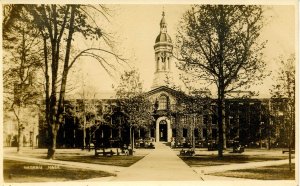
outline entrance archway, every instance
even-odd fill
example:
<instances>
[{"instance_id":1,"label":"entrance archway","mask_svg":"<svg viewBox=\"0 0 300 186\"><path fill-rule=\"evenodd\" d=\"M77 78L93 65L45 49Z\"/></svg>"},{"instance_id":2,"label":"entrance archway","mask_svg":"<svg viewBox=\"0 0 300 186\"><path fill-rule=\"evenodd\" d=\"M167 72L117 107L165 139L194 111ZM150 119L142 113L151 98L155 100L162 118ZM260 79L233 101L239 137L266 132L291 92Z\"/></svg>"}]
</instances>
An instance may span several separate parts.
<instances>
[{"instance_id":1,"label":"entrance archway","mask_svg":"<svg viewBox=\"0 0 300 186\"><path fill-rule=\"evenodd\" d=\"M163 116L156 120L156 134L155 138L157 142L160 141L162 141L171 142L172 134L172 130L170 125L170 121L167 117Z\"/></svg>"},{"instance_id":2,"label":"entrance archway","mask_svg":"<svg viewBox=\"0 0 300 186\"><path fill-rule=\"evenodd\" d=\"M167 141L167 134L168 136L167 131L167 124L166 120L161 120L159 124L159 141Z\"/></svg>"}]
</instances>

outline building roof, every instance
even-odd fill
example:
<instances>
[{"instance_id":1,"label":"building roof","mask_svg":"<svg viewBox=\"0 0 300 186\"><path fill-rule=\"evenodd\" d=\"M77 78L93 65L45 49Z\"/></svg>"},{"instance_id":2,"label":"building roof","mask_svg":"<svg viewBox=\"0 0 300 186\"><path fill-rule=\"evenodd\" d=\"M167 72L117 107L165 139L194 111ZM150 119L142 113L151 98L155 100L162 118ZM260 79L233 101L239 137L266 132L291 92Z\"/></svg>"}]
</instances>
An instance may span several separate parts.
<instances>
[{"instance_id":1,"label":"building roof","mask_svg":"<svg viewBox=\"0 0 300 186\"><path fill-rule=\"evenodd\" d=\"M163 27L163 25L166 25L165 16L165 12L163 10L162 14L162 18L160 22L160 26Z\"/></svg>"},{"instance_id":2,"label":"building roof","mask_svg":"<svg viewBox=\"0 0 300 186\"><path fill-rule=\"evenodd\" d=\"M172 43L171 37L167 34L167 24L165 18L165 13L163 10L162 17L162 18L160 22L160 32L158 36L156 38L155 43L163 42Z\"/></svg>"},{"instance_id":3,"label":"building roof","mask_svg":"<svg viewBox=\"0 0 300 186\"><path fill-rule=\"evenodd\" d=\"M112 99L116 99L116 93L112 91L98 91L100 92L96 92L95 96L90 98L85 98L88 99L94 99L103 100ZM68 94L70 95L66 95L66 99L82 99L82 97L78 94Z\"/></svg>"},{"instance_id":4,"label":"building roof","mask_svg":"<svg viewBox=\"0 0 300 186\"><path fill-rule=\"evenodd\" d=\"M155 43L161 42L165 42L172 43L171 37L166 33L160 33L156 38Z\"/></svg>"},{"instance_id":5,"label":"building roof","mask_svg":"<svg viewBox=\"0 0 300 186\"><path fill-rule=\"evenodd\" d=\"M162 91L165 91L171 94L176 97L182 96L186 97L186 93L185 95L184 93L173 89L166 86L161 86L159 87L154 89L147 92L146 93L146 94L144 95L149 96Z\"/></svg>"}]
</instances>

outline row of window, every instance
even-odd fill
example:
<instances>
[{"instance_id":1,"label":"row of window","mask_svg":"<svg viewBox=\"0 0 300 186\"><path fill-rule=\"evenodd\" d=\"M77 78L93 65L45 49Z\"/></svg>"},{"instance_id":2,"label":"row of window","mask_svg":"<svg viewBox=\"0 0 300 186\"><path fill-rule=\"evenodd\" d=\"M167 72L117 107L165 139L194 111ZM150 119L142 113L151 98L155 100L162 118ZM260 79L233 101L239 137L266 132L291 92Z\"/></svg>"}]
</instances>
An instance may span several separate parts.
<instances>
[{"instance_id":1,"label":"row of window","mask_svg":"<svg viewBox=\"0 0 300 186\"><path fill-rule=\"evenodd\" d=\"M183 128L182 131L182 137L187 138L188 136L188 130L187 128ZM200 136L200 132L198 128L195 128L194 130L194 134L195 138L198 138ZM203 138L207 138L208 133L207 129L203 128L202 131ZM212 129L212 138L217 138L217 129ZM177 136L177 132L176 129L172 129L172 137L176 137Z\"/></svg>"}]
</instances>

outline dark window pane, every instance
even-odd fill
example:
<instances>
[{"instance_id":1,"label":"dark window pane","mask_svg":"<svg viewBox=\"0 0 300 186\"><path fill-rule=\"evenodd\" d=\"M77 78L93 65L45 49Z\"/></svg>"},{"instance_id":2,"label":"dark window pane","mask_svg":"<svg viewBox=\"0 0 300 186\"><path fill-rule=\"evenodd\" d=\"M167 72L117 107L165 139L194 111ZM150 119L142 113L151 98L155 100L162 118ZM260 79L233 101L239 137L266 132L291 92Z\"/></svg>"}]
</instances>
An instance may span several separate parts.
<instances>
[{"instance_id":1,"label":"dark window pane","mask_svg":"<svg viewBox=\"0 0 300 186\"><path fill-rule=\"evenodd\" d=\"M187 137L187 129L185 128L183 128L183 137Z\"/></svg>"}]
</instances>

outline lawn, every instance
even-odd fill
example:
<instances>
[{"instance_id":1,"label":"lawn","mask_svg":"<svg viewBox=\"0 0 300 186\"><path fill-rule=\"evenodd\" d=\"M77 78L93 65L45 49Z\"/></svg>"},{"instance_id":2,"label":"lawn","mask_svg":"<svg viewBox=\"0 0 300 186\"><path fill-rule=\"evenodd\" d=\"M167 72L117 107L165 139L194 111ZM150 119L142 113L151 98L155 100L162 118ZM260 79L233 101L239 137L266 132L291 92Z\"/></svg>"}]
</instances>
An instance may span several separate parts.
<instances>
[{"instance_id":1,"label":"lawn","mask_svg":"<svg viewBox=\"0 0 300 186\"><path fill-rule=\"evenodd\" d=\"M111 157L105 157L101 155L95 158L94 151L83 151L79 149L57 149L56 153L55 154L55 160L70 161L86 163L91 163L105 165L111 165L115 166L128 167L140 160L147 155L150 151L145 152L141 152L138 154L133 156L129 156L121 155L120 156L114 155ZM43 149L37 149L31 150L25 149L23 153L22 152L22 156L38 158L43 159L45 159L47 151ZM15 155L19 156L20 155L15 152L11 152L7 154L10 154Z\"/></svg>"},{"instance_id":2,"label":"lawn","mask_svg":"<svg viewBox=\"0 0 300 186\"><path fill-rule=\"evenodd\" d=\"M249 179L268 180L295 180L295 164L292 164L293 168L291 172L289 171L289 167L288 163L283 165L275 166L269 166L256 168L252 169L236 170L222 172L216 173L211 174L211 175L218 176L232 177Z\"/></svg>"},{"instance_id":3,"label":"lawn","mask_svg":"<svg viewBox=\"0 0 300 186\"><path fill-rule=\"evenodd\" d=\"M90 156L58 156L55 158L56 160L69 161L87 163L91 163L95 164L108 165L117 166L128 167L140 160L145 156L113 156L109 157L99 156L97 157L89 155Z\"/></svg>"},{"instance_id":4,"label":"lawn","mask_svg":"<svg viewBox=\"0 0 300 186\"><path fill-rule=\"evenodd\" d=\"M114 176L113 174L101 171L88 170L80 169L67 168L59 166L47 165L42 164L30 163L20 161L10 160L4 160L3 169L4 181L7 182L21 183L26 182L50 182L61 181L76 180L80 180L103 177Z\"/></svg>"},{"instance_id":5,"label":"lawn","mask_svg":"<svg viewBox=\"0 0 300 186\"><path fill-rule=\"evenodd\" d=\"M287 159L287 157L281 156L276 156L256 155L244 155L240 154L238 155L224 155L222 159L221 159L216 155L198 155L189 157L179 156L185 163L192 167L214 166L221 165L225 165L234 163L238 163L257 162L261 161L278 160Z\"/></svg>"}]
</instances>

